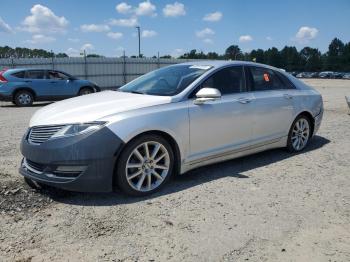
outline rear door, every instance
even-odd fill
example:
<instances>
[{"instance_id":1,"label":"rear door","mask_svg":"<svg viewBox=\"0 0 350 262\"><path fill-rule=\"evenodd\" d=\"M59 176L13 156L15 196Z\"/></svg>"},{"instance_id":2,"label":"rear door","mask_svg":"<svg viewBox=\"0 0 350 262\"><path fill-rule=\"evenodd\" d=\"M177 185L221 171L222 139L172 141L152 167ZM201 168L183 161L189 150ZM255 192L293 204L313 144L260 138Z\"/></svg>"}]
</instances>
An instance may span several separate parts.
<instances>
[{"instance_id":1,"label":"rear door","mask_svg":"<svg viewBox=\"0 0 350 262\"><path fill-rule=\"evenodd\" d=\"M282 77L279 72L266 68L249 66L250 67L246 67L246 71L248 87L254 97L255 116L253 130L253 139L254 143L268 142L288 135L289 128L293 118L293 96L292 85L287 83Z\"/></svg>"},{"instance_id":2,"label":"rear door","mask_svg":"<svg viewBox=\"0 0 350 262\"><path fill-rule=\"evenodd\" d=\"M23 80L27 86L31 88L36 94L37 98L41 99L39 98L47 97L50 93L46 77L46 70L36 70L32 69L34 70L27 70L25 74L25 76Z\"/></svg>"}]
</instances>

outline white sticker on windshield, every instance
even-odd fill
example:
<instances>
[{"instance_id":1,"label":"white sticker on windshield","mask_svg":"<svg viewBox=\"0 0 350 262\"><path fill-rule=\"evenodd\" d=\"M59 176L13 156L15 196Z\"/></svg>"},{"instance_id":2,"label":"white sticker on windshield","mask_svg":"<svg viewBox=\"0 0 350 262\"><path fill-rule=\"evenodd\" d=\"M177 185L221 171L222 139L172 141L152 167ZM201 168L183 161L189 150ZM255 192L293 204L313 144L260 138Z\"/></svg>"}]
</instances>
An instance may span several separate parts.
<instances>
[{"instance_id":1,"label":"white sticker on windshield","mask_svg":"<svg viewBox=\"0 0 350 262\"><path fill-rule=\"evenodd\" d=\"M211 68L211 66L207 65L193 65L188 68L195 69L207 70Z\"/></svg>"}]
</instances>

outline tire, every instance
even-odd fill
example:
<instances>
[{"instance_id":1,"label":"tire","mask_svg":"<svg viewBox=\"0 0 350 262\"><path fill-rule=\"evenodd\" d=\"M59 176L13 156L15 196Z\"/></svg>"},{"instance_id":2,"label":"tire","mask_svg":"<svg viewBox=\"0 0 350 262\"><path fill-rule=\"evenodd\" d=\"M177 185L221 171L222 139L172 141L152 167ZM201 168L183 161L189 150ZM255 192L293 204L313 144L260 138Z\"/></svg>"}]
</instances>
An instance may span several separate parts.
<instances>
[{"instance_id":1,"label":"tire","mask_svg":"<svg viewBox=\"0 0 350 262\"><path fill-rule=\"evenodd\" d=\"M291 127L288 135L287 148L289 152L299 152L303 150L307 145L312 135L311 130L312 132L311 123L309 117L308 117L304 115L299 115L294 121Z\"/></svg>"},{"instance_id":2,"label":"tire","mask_svg":"<svg viewBox=\"0 0 350 262\"><path fill-rule=\"evenodd\" d=\"M21 107L30 106L33 104L34 98L32 93L28 91L24 90L19 90L15 95L14 102L16 105Z\"/></svg>"},{"instance_id":3,"label":"tire","mask_svg":"<svg viewBox=\"0 0 350 262\"><path fill-rule=\"evenodd\" d=\"M88 87L85 87L81 89L80 90L78 95L80 96L90 94L95 92L90 88Z\"/></svg>"},{"instance_id":4,"label":"tire","mask_svg":"<svg viewBox=\"0 0 350 262\"><path fill-rule=\"evenodd\" d=\"M149 195L161 189L169 180L173 174L174 166L174 153L169 143L162 137L158 135L144 135L133 140L128 143L122 152L117 163L116 174L116 179L118 187L125 193L134 196L144 196ZM149 149L147 154L146 146Z\"/></svg>"}]
</instances>

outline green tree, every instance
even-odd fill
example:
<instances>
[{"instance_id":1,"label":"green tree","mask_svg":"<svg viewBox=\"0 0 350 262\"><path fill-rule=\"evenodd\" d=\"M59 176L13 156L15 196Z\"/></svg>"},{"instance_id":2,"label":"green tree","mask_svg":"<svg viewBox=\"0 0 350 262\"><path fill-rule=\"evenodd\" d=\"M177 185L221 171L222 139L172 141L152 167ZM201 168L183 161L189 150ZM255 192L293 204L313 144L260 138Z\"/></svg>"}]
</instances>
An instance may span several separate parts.
<instances>
[{"instance_id":1,"label":"green tree","mask_svg":"<svg viewBox=\"0 0 350 262\"><path fill-rule=\"evenodd\" d=\"M250 54L250 59L258 63L265 63L264 50L260 49L256 49L258 50L252 50Z\"/></svg>"},{"instance_id":2,"label":"green tree","mask_svg":"<svg viewBox=\"0 0 350 262\"><path fill-rule=\"evenodd\" d=\"M207 59L213 59L214 60L219 59L219 54L218 54L215 52L208 52L207 57Z\"/></svg>"},{"instance_id":3,"label":"green tree","mask_svg":"<svg viewBox=\"0 0 350 262\"><path fill-rule=\"evenodd\" d=\"M348 42L348 43L344 45L343 60L343 71L349 72L350 70L350 42Z\"/></svg>"},{"instance_id":4,"label":"green tree","mask_svg":"<svg viewBox=\"0 0 350 262\"><path fill-rule=\"evenodd\" d=\"M317 71L321 70L322 66L321 56L321 52L318 49L309 47L304 47L300 52L301 61L304 66L304 70L307 71Z\"/></svg>"},{"instance_id":5,"label":"green tree","mask_svg":"<svg viewBox=\"0 0 350 262\"><path fill-rule=\"evenodd\" d=\"M281 51L281 56L282 68L283 68L288 71L296 71L300 70L301 66L300 57L299 53L296 48L297 47L291 46L285 46Z\"/></svg>"},{"instance_id":6,"label":"green tree","mask_svg":"<svg viewBox=\"0 0 350 262\"><path fill-rule=\"evenodd\" d=\"M64 58L68 57L68 55L64 53L59 53L54 57L60 58Z\"/></svg>"},{"instance_id":7,"label":"green tree","mask_svg":"<svg viewBox=\"0 0 350 262\"><path fill-rule=\"evenodd\" d=\"M276 47L271 47L273 48L269 48L265 53L265 62L266 64L280 68L282 68L283 67L282 58L279 51Z\"/></svg>"},{"instance_id":8,"label":"green tree","mask_svg":"<svg viewBox=\"0 0 350 262\"><path fill-rule=\"evenodd\" d=\"M338 71L336 70L342 70L343 65L342 64L344 49L344 44L340 39L336 38L334 38L331 42L329 46L327 55L328 57L326 61L326 66L324 66L330 70Z\"/></svg>"},{"instance_id":9,"label":"green tree","mask_svg":"<svg viewBox=\"0 0 350 262\"><path fill-rule=\"evenodd\" d=\"M225 58L228 59L235 60L240 58L238 57L242 55L241 48L240 50L239 46L236 45L232 45L228 47L225 51Z\"/></svg>"}]
</instances>

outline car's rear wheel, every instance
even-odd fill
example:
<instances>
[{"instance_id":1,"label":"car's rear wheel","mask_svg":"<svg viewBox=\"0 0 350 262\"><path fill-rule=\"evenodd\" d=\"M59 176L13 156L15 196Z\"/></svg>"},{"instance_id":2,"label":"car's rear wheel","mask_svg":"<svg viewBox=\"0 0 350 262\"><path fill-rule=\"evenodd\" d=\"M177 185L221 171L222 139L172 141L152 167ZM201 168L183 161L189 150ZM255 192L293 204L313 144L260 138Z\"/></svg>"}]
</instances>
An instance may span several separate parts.
<instances>
[{"instance_id":1,"label":"car's rear wheel","mask_svg":"<svg viewBox=\"0 0 350 262\"><path fill-rule=\"evenodd\" d=\"M32 105L34 100L33 96L31 92L24 90L20 90L22 91L18 91L15 95L14 102L17 106L28 106Z\"/></svg>"},{"instance_id":2,"label":"car's rear wheel","mask_svg":"<svg viewBox=\"0 0 350 262\"><path fill-rule=\"evenodd\" d=\"M170 145L163 137L156 135L144 135L130 142L122 152L117 165L117 182L120 189L127 194L137 196L144 196L158 191L170 178L173 172L174 162L174 154Z\"/></svg>"},{"instance_id":3,"label":"car's rear wheel","mask_svg":"<svg viewBox=\"0 0 350 262\"><path fill-rule=\"evenodd\" d=\"M85 87L86 88L82 88L79 92L79 96L84 95L90 94L94 92L91 88Z\"/></svg>"},{"instance_id":4,"label":"car's rear wheel","mask_svg":"<svg viewBox=\"0 0 350 262\"><path fill-rule=\"evenodd\" d=\"M303 150L307 145L311 136L311 127L310 120L307 116L303 115L297 117L293 123L291 129L290 129L288 138L287 147L290 152L298 152Z\"/></svg>"}]
</instances>

